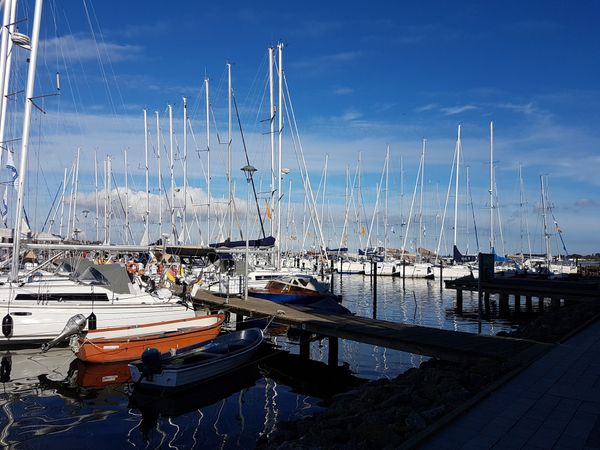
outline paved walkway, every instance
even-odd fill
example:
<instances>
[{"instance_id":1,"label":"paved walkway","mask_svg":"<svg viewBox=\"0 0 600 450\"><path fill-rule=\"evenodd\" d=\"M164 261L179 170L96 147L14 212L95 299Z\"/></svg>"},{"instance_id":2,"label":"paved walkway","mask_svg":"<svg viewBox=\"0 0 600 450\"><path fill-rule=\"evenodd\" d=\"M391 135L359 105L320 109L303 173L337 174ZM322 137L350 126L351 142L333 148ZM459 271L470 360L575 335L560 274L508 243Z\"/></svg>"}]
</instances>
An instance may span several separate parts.
<instances>
[{"instance_id":1,"label":"paved walkway","mask_svg":"<svg viewBox=\"0 0 600 450\"><path fill-rule=\"evenodd\" d=\"M565 343L558 346L428 440L422 447L429 449L600 449L600 321L589 326Z\"/></svg>"}]
</instances>

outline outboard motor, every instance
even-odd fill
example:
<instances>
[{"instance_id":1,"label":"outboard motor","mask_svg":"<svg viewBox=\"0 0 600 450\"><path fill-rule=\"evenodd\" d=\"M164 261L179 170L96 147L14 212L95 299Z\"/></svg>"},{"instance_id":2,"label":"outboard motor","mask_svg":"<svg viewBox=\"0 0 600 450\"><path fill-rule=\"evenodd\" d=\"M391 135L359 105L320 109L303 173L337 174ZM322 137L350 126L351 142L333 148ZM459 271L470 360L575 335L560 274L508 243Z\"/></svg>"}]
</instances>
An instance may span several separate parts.
<instances>
[{"instance_id":1,"label":"outboard motor","mask_svg":"<svg viewBox=\"0 0 600 450\"><path fill-rule=\"evenodd\" d=\"M71 317L67 322L62 332L55 338L49 342L42 345L41 352L47 352L51 348L68 337L75 334L80 333L84 328L88 319L82 314L78 314Z\"/></svg>"},{"instance_id":2,"label":"outboard motor","mask_svg":"<svg viewBox=\"0 0 600 450\"><path fill-rule=\"evenodd\" d=\"M143 351L141 358L142 362L142 375L140 380L144 377L151 381L154 374L158 374L162 372L161 363L161 354L159 350L155 348L148 348Z\"/></svg>"}]
</instances>

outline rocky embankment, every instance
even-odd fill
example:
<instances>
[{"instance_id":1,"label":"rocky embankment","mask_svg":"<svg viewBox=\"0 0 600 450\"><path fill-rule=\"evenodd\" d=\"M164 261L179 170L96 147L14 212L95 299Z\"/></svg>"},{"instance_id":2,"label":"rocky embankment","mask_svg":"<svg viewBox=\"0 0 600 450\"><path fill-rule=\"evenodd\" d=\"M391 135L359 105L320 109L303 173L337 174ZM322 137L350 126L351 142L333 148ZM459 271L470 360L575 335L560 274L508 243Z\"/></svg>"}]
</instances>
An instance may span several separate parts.
<instances>
[{"instance_id":1,"label":"rocky embankment","mask_svg":"<svg viewBox=\"0 0 600 450\"><path fill-rule=\"evenodd\" d=\"M510 370L511 364L485 360L474 363L457 363L431 359L391 380L383 379L366 384L357 389L336 397L328 409L311 417L299 421L280 424L277 431L267 440L259 442L259 448L294 449L303 448L369 449L376 448L397 448L408 440L413 438L446 415L458 409L467 401L497 381ZM577 303L552 311L548 311L530 323L510 333L501 333L502 335L551 343L559 341L600 314L600 306L588 303Z\"/></svg>"}]
</instances>

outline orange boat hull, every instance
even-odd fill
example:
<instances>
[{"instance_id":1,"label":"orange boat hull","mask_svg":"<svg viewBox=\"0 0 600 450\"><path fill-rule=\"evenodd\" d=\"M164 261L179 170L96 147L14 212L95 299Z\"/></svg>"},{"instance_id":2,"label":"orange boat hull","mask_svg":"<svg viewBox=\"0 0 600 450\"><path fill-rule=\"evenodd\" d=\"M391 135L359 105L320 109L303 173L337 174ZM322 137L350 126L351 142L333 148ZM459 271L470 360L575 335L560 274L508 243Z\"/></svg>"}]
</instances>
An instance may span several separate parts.
<instances>
[{"instance_id":1,"label":"orange boat hull","mask_svg":"<svg viewBox=\"0 0 600 450\"><path fill-rule=\"evenodd\" d=\"M85 337L79 339L79 349L76 356L83 361L93 363L109 363L135 360L140 358L145 349L153 347L157 349L162 353L178 348L185 347L215 338L219 333L225 317L221 313L216 323L210 326L193 328L175 332L150 334L137 337L103 339L89 339Z\"/></svg>"}]
</instances>

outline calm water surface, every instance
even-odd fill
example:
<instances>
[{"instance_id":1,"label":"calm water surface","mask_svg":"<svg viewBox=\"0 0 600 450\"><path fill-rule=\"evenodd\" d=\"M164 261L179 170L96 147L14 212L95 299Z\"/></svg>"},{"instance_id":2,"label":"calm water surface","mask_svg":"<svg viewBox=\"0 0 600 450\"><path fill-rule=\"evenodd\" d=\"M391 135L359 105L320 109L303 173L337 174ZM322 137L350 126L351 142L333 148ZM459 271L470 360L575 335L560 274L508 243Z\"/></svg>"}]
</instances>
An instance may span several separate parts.
<instances>
[{"instance_id":1,"label":"calm water surface","mask_svg":"<svg viewBox=\"0 0 600 450\"><path fill-rule=\"evenodd\" d=\"M363 381L385 377L392 378L424 361L425 357L345 340L339 341L339 368L327 367L327 339L315 339L310 346L311 362L300 359L298 341L282 334L270 336L270 342L287 352L268 357L237 372L176 395L161 395L144 393L122 382L128 375L127 365L87 366L76 361L68 349L54 349L42 356L37 350L2 351L0 445L27 448L85 447L90 448L253 448L260 437L269 435L280 421L294 420L310 415L321 408L332 395L348 389ZM477 333L480 327L483 335L513 328L516 316L499 319L493 302L491 319L479 323L477 319L477 295L464 293L464 313L460 315L454 312L455 291L440 289L439 281L406 280L405 290L400 279L379 278L377 285L378 301L374 309L371 279L361 276L346 276L335 279L334 290L344 296L343 305L358 315L398 322Z\"/></svg>"}]
</instances>

